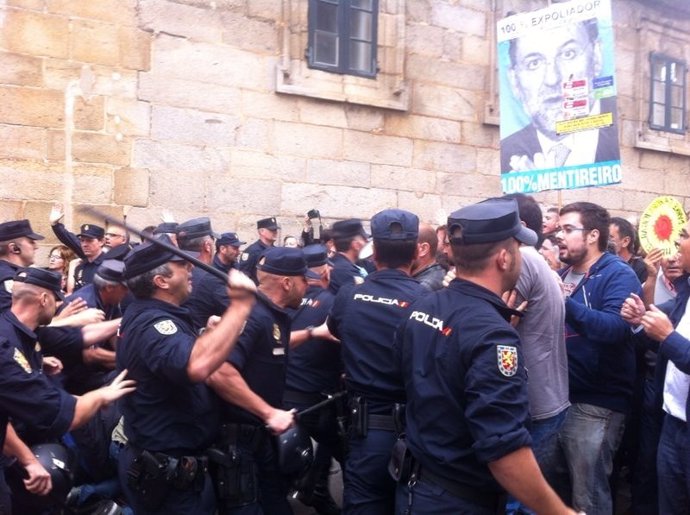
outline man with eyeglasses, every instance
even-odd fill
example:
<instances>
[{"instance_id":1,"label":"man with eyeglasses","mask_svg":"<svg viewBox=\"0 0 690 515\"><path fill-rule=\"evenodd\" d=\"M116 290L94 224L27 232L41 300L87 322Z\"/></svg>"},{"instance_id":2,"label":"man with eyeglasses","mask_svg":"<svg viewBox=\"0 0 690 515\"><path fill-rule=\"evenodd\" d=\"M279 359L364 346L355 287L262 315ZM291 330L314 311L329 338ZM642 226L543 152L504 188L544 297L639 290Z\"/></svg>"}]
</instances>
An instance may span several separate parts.
<instances>
[{"instance_id":1,"label":"man with eyeglasses","mask_svg":"<svg viewBox=\"0 0 690 515\"><path fill-rule=\"evenodd\" d=\"M581 165L620 159L616 125L566 134L557 134L556 122L564 119L564 103L567 99L564 83L572 81L584 81L584 86L588 91L589 116L612 112L615 121L615 96L598 98L602 93L595 96L596 82L602 71L602 52L597 19L591 19L545 31L534 31L510 41L508 79L515 98L521 103L530 123L520 130L501 140L501 173L534 169L558 168L564 166Z\"/></svg>"},{"instance_id":2,"label":"man with eyeglasses","mask_svg":"<svg viewBox=\"0 0 690 515\"><path fill-rule=\"evenodd\" d=\"M563 281L566 312L565 325L571 406L559 433L560 460L557 464L553 487L563 498L572 498L574 508L591 514L611 515L612 501L609 485L613 458L619 446L625 425L625 417L631 407L635 370L635 351L627 324L620 314L621 306L631 292L640 294L641 286L633 270L617 256L607 252L610 218L608 210L590 202L576 202L565 206L560 211L559 228L556 234L560 260L567 266L559 272Z\"/></svg>"}]
</instances>

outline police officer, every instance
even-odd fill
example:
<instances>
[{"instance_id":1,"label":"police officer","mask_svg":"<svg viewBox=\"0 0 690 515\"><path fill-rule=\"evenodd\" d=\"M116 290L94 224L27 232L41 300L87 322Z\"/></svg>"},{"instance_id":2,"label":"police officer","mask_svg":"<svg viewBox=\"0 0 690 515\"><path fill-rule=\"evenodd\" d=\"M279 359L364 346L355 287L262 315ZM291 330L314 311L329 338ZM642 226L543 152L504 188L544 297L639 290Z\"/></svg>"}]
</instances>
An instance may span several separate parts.
<instances>
[{"instance_id":1,"label":"police officer","mask_svg":"<svg viewBox=\"0 0 690 515\"><path fill-rule=\"evenodd\" d=\"M44 237L34 232L27 219L0 223L0 313L10 308L12 301L12 282L16 273L24 267L28 267L34 263L35 252L37 248L36 241L44 239Z\"/></svg>"},{"instance_id":2,"label":"police officer","mask_svg":"<svg viewBox=\"0 0 690 515\"><path fill-rule=\"evenodd\" d=\"M292 315L291 347L288 358L284 399L285 406L299 411L324 400L326 396L334 394L340 390L340 377L343 371L339 344L328 339L316 337L315 329L325 322L334 300L334 294L327 289L329 277L328 250L323 244L307 245L303 250L309 269L319 275L320 279L308 279L308 287L300 308ZM318 444L313 464L306 477L300 484L298 498L302 503L313 506L320 515L341 513L328 490L328 486L331 458L335 458L344 467L343 449L337 415L343 415L340 405L335 403L300 418L300 423Z\"/></svg>"},{"instance_id":3,"label":"police officer","mask_svg":"<svg viewBox=\"0 0 690 515\"><path fill-rule=\"evenodd\" d=\"M104 315L104 320L109 321L118 319L123 315L119 304L129 292L124 284L124 262L106 258L98 268L91 284L86 285L77 292L67 296L59 312L76 299L82 299L88 308L100 309ZM64 387L71 393L80 394L101 386L111 378L109 372L115 368L115 354L114 349L107 340L87 347L82 350L81 359L75 363L64 363L65 367L62 374Z\"/></svg>"},{"instance_id":4,"label":"police officer","mask_svg":"<svg viewBox=\"0 0 690 515\"><path fill-rule=\"evenodd\" d=\"M240 241L236 233L232 232L227 232L222 234L216 241L216 253L213 259L213 266L223 271L227 272L231 268L238 268L237 258L239 255L239 247L247 242Z\"/></svg>"},{"instance_id":5,"label":"police officer","mask_svg":"<svg viewBox=\"0 0 690 515\"><path fill-rule=\"evenodd\" d=\"M359 219L348 219L333 223L332 229L332 237L336 252L332 258L333 268L331 272L329 288L336 294L341 286L356 283L361 283L367 273L355 264L359 260L362 249L366 246L369 236L364 229Z\"/></svg>"},{"instance_id":6,"label":"police officer","mask_svg":"<svg viewBox=\"0 0 690 515\"><path fill-rule=\"evenodd\" d=\"M224 281L196 266L192 271L192 291L182 306L189 310L195 330L198 331L206 325L210 316L221 316L230 304L227 287ZM182 223L177 226L177 238L178 246L183 250L199 253L197 257L200 261L210 265L213 261L214 242L215 234L212 229L210 220L206 217L200 217Z\"/></svg>"},{"instance_id":7,"label":"police officer","mask_svg":"<svg viewBox=\"0 0 690 515\"><path fill-rule=\"evenodd\" d=\"M223 366L211 376L209 383L227 403L224 407L222 439L219 443L221 450L239 457L231 466L219 471L219 482L230 488L219 495L226 497L225 506L218 506L222 514L263 514L280 515L293 513L286 499L290 479L281 472L274 448L265 427L276 434L282 433L293 424L293 412L282 410L285 378L285 366L290 338L290 319L286 309L299 307L307 287L306 277L319 277L308 269L301 249L276 247L266 251L259 260L257 267L259 290L258 300L236 345ZM229 478L238 478L234 485ZM255 477L253 471L258 468L258 473Z\"/></svg>"},{"instance_id":8,"label":"police officer","mask_svg":"<svg viewBox=\"0 0 690 515\"><path fill-rule=\"evenodd\" d=\"M62 298L60 274L37 268L28 268L17 273L14 279L12 307L0 315L0 446L4 437L9 415L22 439L30 444L57 439L67 431L81 426L94 416L99 409L133 390L133 382L124 378L124 373L120 374L112 384L79 397L73 396L55 386L43 372L43 359L36 331L38 327L49 323L55 313L56 302ZM15 506L16 513L28 513L20 507Z\"/></svg>"},{"instance_id":9,"label":"police officer","mask_svg":"<svg viewBox=\"0 0 690 515\"><path fill-rule=\"evenodd\" d=\"M406 429L407 441L414 463L400 480L397 496L397 514L465 513L475 515L493 515L504 508L503 487L539 514L572 514L544 480L530 447L531 440L525 425L529 419L526 378L518 335L508 321L516 313L501 300L501 294L515 286L521 267L520 243L535 245L537 234L521 225L516 200L493 199L455 211L448 219L448 231L458 276L448 287L432 293L413 304L411 313L399 329L396 344L407 393ZM405 463L404 454L395 453L396 463ZM410 467L397 467L398 474Z\"/></svg>"},{"instance_id":10,"label":"police officer","mask_svg":"<svg viewBox=\"0 0 690 515\"><path fill-rule=\"evenodd\" d=\"M138 390L121 404L128 444L119 455L119 476L129 502L136 514L214 514L215 498L203 454L215 438L218 427L218 408L215 395L204 382L223 362L234 344L254 301L254 284L239 272L231 271L229 282L229 294L234 300L216 326L198 337L192 328L188 311L180 306L190 292L190 265L177 255L149 241L135 248L125 259L127 285L136 298L123 317L117 351L118 369L128 369L131 377L137 381ZM163 241L170 241L165 235Z\"/></svg>"},{"instance_id":11,"label":"police officer","mask_svg":"<svg viewBox=\"0 0 690 515\"><path fill-rule=\"evenodd\" d=\"M396 327L408 316L410 303L425 293L425 289L415 280L410 277L410 270L416 253L419 221L417 215L397 208L378 212L371 220L373 240L373 256L377 270L368 276L361 285L342 286L337 295L328 322L330 332L341 340L347 387L352 415L344 479L344 512L355 514L390 514L394 506L395 484L386 472L391 450L401 427L394 415L405 400L403 385L393 362L392 346Z\"/></svg>"},{"instance_id":12,"label":"police officer","mask_svg":"<svg viewBox=\"0 0 690 515\"><path fill-rule=\"evenodd\" d=\"M275 217L269 217L257 221L257 227L259 239L247 247L241 255L239 266L240 271L248 275L258 284L256 269L259 258L265 250L274 246L277 238L277 232L280 228L278 225Z\"/></svg>"}]
</instances>

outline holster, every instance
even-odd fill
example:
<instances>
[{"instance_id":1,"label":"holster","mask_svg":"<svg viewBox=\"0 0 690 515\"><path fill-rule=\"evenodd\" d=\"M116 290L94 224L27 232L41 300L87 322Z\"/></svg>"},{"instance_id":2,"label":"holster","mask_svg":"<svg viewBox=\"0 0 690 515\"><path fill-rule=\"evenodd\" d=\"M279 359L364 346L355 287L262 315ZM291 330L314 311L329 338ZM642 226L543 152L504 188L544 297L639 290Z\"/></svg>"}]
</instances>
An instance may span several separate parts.
<instances>
[{"instance_id":1,"label":"holster","mask_svg":"<svg viewBox=\"0 0 690 515\"><path fill-rule=\"evenodd\" d=\"M153 511L159 509L167 495L171 485L166 479L166 464L161 462L151 453L147 451L142 451L133 461L127 472L129 486L138 493L141 501L145 509Z\"/></svg>"},{"instance_id":2,"label":"holster","mask_svg":"<svg viewBox=\"0 0 690 515\"><path fill-rule=\"evenodd\" d=\"M414 459L406 444L405 436L403 433L396 441L393 447L390 460L388 466L388 471L391 477L398 483L407 483L412 473L414 463Z\"/></svg>"},{"instance_id":3,"label":"holster","mask_svg":"<svg viewBox=\"0 0 690 515\"><path fill-rule=\"evenodd\" d=\"M127 473L129 486L140 494L142 503L147 510L157 510L162 504L171 488L184 491L189 490L201 492L204 486L205 474L208 469L207 457L187 456L182 456L178 458L161 453L153 453L143 449L132 463Z\"/></svg>"},{"instance_id":4,"label":"holster","mask_svg":"<svg viewBox=\"0 0 690 515\"><path fill-rule=\"evenodd\" d=\"M368 418L368 408L366 398L359 396L351 398L349 403L350 423L350 431L352 436L357 437L366 437L368 432L368 427L369 423Z\"/></svg>"},{"instance_id":5,"label":"holster","mask_svg":"<svg viewBox=\"0 0 690 515\"><path fill-rule=\"evenodd\" d=\"M258 498L258 472L253 453L261 443L263 438L260 427L242 424L222 424L220 441L206 452L212 465L211 470L219 506L226 508L238 507L257 502Z\"/></svg>"}]
</instances>

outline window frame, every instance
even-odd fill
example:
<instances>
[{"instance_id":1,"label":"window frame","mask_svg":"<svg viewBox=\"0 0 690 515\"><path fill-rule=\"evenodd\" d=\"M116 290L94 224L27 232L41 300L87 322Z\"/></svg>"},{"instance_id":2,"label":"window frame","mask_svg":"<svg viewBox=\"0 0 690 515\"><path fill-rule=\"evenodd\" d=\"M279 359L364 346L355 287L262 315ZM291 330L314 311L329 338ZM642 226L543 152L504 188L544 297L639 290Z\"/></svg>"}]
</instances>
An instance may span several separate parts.
<instances>
[{"instance_id":1,"label":"window frame","mask_svg":"<svg viewBox=\"0 0 690 515\"><path fill-rule=\"evenodd\" d=\"M688 122L687 119L687 76L688 70L687 63L682 59L675 58L663 53L651 51L649 55L650 75L649 106L648 123L650 129L654 130L684 135L687 131ZM674 86L669 79L668 74L664 81L658 80L655 76L655 68L660 65L669 68L671 64L682 67L682 74L681 97L682 105L678 106L673 105L672 99L672 90ZM664 108L664 125L654 123L654 107L661 104ZM679 108L682 110L682 127L678 128L672 127L672 111ZM664 95L663 102L655 98L655 84L663 84Z\"/></svg>"},{"instance_id":2,"label":"window frame","mask_svg":"<svg viewBox=\"0 0 690 515\"><path fill-rule=\"evenodd\" d=\"M371 0L371 11L352 5L354 0L309 0L308 9L308 43L306 54L308 68L339 74L375 79L379 70L378 63L378 34L379 0ZM319 5L328 4L336 6L336 27L337 33L330 33L335 34L337 47L336 54L337 61L336 65L316 61L315 41L317 31L317 20ZM369 55L370 71L351 68L350 41L364 41L354 38L350 29L353 11L363 11L371 14L371 41L365 41L372 46Z\"/></svg>"}]
</instances>

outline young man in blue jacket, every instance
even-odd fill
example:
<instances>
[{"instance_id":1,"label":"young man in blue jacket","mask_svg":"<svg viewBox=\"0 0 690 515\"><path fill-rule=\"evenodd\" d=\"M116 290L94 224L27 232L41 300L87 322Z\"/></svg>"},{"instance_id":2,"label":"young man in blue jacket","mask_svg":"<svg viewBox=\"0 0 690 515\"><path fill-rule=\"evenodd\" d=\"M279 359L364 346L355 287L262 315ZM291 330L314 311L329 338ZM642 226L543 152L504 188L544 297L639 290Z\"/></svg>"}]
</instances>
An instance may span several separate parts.
<instances>
[{"instance_id":1,"label":"young man in blue jacket","mask_svg":"<svg viewBox=\"0 0 690 515\"><path fill-rule=\"evenodd\" d=\"M561 470L570 472L555 479L555 489L566 499L572 498L574 507L591 515L611 515L612 501L609 483L613 460L624 430L626 414L630 409L635 371L635 356L629 326L620 314L621 307L631 292L639 294L641 287L636 275L628 265L615 255L606 252L609 234L610 215L605 208L589 202L575 202L562 208L560 214L560 228L556 234L560 260L567 265L560 273L564 287L566 314L565 323L571 406L559 434L559 442L563 459Z\"/></svg>"}]
</instances>

